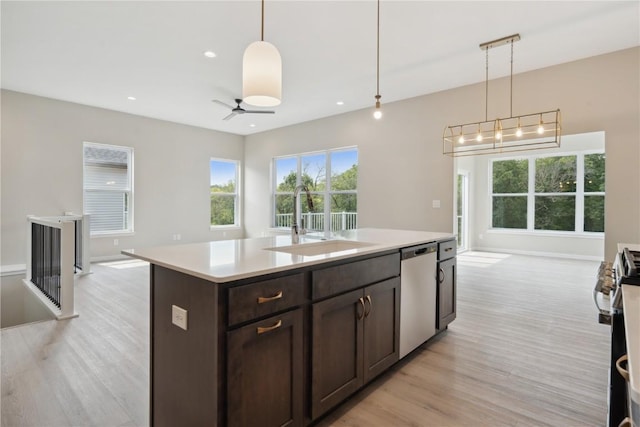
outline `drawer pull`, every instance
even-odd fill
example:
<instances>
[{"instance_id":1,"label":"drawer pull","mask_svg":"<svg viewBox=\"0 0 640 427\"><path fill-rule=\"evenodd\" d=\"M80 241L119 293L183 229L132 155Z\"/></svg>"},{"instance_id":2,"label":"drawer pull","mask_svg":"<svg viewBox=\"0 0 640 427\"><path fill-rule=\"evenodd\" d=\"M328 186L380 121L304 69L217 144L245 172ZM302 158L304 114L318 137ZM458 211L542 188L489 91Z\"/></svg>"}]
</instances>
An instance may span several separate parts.
<instances>
[{"instance_id":1,"label":"drawer pull","mask_svg":"<svg viewBox=\"0 0 640 427\"><path fill-rule=\"evenodd\" d=\"M445 250L443 251L448 252L454 249L451 247L448 248L443 249Z\"/></svg>"},{"instance_id":2,"label":"drawer pull","mask_svg":"<svg viewBox=\"0 0 640 427\"><path fill-rule=\"evenodd\" d=\"M364 299L362 297L358 300L362 308L362 312L361 314L360 310L356 309L357 315L357 319L360 320L364 317L364 314L366 310Z\"/></svg>"},{"instance_id":3,"label":"drawer pull","mask_svg":"<svg viewBox=\"0 0 640 427\"><path fill-rule=\"evenodd\" d=\"M257 302L259 304L260 304L272 301L279 299L283 297L283 293L284 292L280 291L278 293L270 297L258 297Z\"/></svg>"},{"instance_id":4,"label":"drawer pull","mask_svg":"<svg viewBox=\"0 0 640 427\"><path fill-rule=\"evenodd\" d=\"M620 423L618 426L619 427L632 427L633 425L629 417L625 417Z\"/></svg>"},{"instance_id":5,"label":"drawer pull","mask_svg":"<svg viewBox=\"0 0 640 427\"><path fill-rule=\"evenodd\" d=\"M271 326L267 327L258 327L257 329L257 333L258 335L272 331L281 327L282 326L282 322L281 320L277 320L279 321L275 324Z\"/></svg>"},{"instance_id":6,"label":"drawer pull","mask_svg":"<svg viewBox=\"0 0 640 427\"><path fill-rule=\"evenodd\" d=\"M628 358L627 354L626 354L622 356L616 361L616 368L617 370L624 379L628 382L629 380L629 374L628 370L622 367L622 363L627 362Z\"/></svg>"},{"instance_id":7,"label":"drawer pull","mask_svg":"<svg viewBox=\"0 0 640 427\"><path fill-rule=\"evenodd\" d=\"M370 295L367 295L365 299L367 300L365 301L369 303L369 308L367 311L365 308L364 317L368 317L372 309L372 301Z\"/></svg>"}]
</instances>

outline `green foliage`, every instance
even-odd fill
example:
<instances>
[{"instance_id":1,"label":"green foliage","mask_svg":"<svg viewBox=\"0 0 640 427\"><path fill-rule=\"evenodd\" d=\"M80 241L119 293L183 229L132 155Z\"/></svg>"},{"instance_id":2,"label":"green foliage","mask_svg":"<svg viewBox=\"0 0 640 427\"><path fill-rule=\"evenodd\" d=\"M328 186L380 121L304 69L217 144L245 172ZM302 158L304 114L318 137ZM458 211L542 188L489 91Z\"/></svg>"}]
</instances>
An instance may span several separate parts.
<instances>
[{"instance_id":1,"label":"green foliage","mask_svg":"<svg viewBox=\"0 0 640 427\"><path fill-rule=\"evenodd\" d=\"M233 180L229 180L227 184L224 185L216 184L210 186L210 191L212 194L215 193L235 193L235 183Z\"/></svg>"},{"instance_id":2,"label":"green foliage","mask_svg":"<svg viewBox=\"0 0 640 427\"><path fill-rule=\"evenodd\" d=\"M492 226L495 228L527 229L527 196L493 196L493 211Z\"/></svg>"},{"instance_id":3,"label":"green foliage","mask_svg":"<svg viewBox=\"0 0 640 427\"><path fill-rule=\"evenodd\" d=\"M535 159L535 193L570 193L566 196L535 195L534 229L541 230L575 231L576 196L568 195L577 191L577 156L554 156ZM528 181L527 160L507 160L493 162L493 194L527 193ZM497 228L527 228L527 212L526 197L515 197L493 196L493 212L492 225ZM584 155L584 192L605 192L605 155L601 153ZM584 198L584 231L597 232L604 232L604 197L586 194Z\"/></svg>"},{"instance_id":4,"label":"green foliage","mask_svg":"<svg viewBox=\"0 0 640 427\"><path fill-rule=\"evenodd\" d=\"M539 230L575 231L575 196L535 196L535 221L534 229Z\"/></svg>"},{"instance_id":5,"label":"green foliage","mask_svg":"<svg viewBox=\"0 0 640 427\"><path fill-rule=\"evenodd\" d=\"M584 201L584 231L589 232L604 232L604 210L605 196L585 196Z\"/></svg>"},{"instance_id":6,"label":"green foliage","mask_svg":"<svg viewBox=\"0 0 640 427\"><path fill-rule=\"evenodd\" d=\"M493 162L493 193L498 194L521 193L527 193L528 189L528 160L505 160Z\"/></svg>"},{"instance_id":7,"label":"green foliage","mask_svg":"<svg viewBox=\"0 0 640 427\"><path fill-rule=\"evenodd\" d=\"M584 160L584 192L605 192L605 155L602 153L595 154L585 155Z\"/></svg>"},{"instance_id":8,"label":"green foliage","mask_svg":"<svg viewBox=\"0 0 640 427\"><path fill-rule=\"evenodd\" d=\"M535 176L535 193L576 192L576 156L559 156L557 157L546 157L536 159L535 164L536 171Z\"/></svg>"},{"instance_id":9,"label":"green foliage","mask_svg":"<svg viewBox=\"0 0 640 427\"><path fill-rule=\"evenodd\" d=\"M211 199L211 225L215 226L226 225L235 225L235 196L231 195L215 194L212 188Z\"/></svg>"},{"instance_id":10,"label":"green foliage","mask_svg":"<svg viewBox=\"0 0 640 427\"><path fill-rule=\"evenodd\" d=\"M332 174L331 181L331 187L332 191L357 190L357 183L358 165L355 163L352 167L343 172L339 174Z\"/></svg>"}]
</instances>

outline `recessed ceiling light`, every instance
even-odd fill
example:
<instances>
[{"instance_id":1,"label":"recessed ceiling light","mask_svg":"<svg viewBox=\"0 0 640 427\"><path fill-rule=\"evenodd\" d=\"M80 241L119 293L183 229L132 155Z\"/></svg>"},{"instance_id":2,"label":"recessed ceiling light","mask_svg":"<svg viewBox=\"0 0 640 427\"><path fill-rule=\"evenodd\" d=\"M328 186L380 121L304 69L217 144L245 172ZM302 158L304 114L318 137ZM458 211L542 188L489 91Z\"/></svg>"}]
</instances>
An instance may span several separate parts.
<instances>
[{"instance_id":1,"label":"recessed ceiling light","mask_svg":"<svg viewBox=\"0 0 640 427\"><path fill-rule=\"evenodd\" d=\"M202 54L206 57L211 58L215 58L217 56L215 52L211 51L206 51Z\"/></svg>"},{"instance_id":2,"label":"recessed ceiling light","mask_svg":"<svg viewBox=\"0 0 640 427\"><path fill-rule=\"evenodd\" d=\"M131 101L135 101L136 99L136 98L132 96L128 96L127 99Z\"/></svg>"},{"instance_id":3,"label":"recessed ceiling light","mask_svg":"<svg viewBox=\"0 0 640 427\"><path fill-rule=\"evenodd\" d=\"M253 128L257 125L254 124L250 124L249 126Z\"/></svg>"},{"instance_id":4,"label":"recessed ceiling light","mask_svg":"<svg viewBox=\"0 0 640 427\"><path fill-rule=\"evenodd\" d=\"M345 104L344 103L343 101L337 101L336 104L337 105L341 106Z\"/></svg>"}]
</instances>

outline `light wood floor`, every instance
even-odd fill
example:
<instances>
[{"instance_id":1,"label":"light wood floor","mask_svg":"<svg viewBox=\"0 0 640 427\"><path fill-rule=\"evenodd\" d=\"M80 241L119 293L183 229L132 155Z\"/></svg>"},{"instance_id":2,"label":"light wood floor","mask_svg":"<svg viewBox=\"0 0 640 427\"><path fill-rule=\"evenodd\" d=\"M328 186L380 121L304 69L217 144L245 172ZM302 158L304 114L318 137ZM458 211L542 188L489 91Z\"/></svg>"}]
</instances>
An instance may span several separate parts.
<instances>
[{"instance_id":1,"label":"light wood floor","mask_svg":"<svg viewBox=\"0 0 640 427\"><path fill-rule=\"evenodd\" d=\"M609 328L597 323L597 313L590 296L598 263L482 253L468 253L459 256L458 285L458 317L446 331L409 356L367 388L339 407L318 425L325 426L605 426L606 396ZM148 424L149 301L147 267L117 268L105 265L94 265L94 274L78 279L76 296L80 318L62 322L50 321L1 330L1 426L144 426Z\"/></svg>"}]
</instances>

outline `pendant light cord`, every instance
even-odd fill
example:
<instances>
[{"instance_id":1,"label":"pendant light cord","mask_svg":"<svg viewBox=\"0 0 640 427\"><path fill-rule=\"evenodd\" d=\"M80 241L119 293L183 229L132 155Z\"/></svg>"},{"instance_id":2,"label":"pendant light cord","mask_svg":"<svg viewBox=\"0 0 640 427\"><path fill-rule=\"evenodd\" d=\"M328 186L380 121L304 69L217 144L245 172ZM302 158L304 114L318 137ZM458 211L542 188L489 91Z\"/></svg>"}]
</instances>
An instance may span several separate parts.
<instances>
[{"instance_id":1,"label":"pendant light cord","mask_svg":"<svg viewBox=\"0 0 640 427\"><path fill-rule=\"evenodd\" d=\"M511 44L511 55L510 74L510 117L513 117L513 65L513 39L510 44Z\"/></svg>"},{"instance_id":2,"label":"pendant light cord","mask_svg":"<svg viewBox=\"0 0 640 427\"><path fill-rule=\"evenodd\" d=\"M376 79L377 89L377 95L379 96L380 91L379 88L379 74L380 52L380 0L378 0L377 5L377 69L376 73L377 73Z\"/></svg>"},{"instance_id":3,"label":"pendant light cord","mask_svg":"<svg viewBox=\"0 0 640 427\"><path fill-rule=\"evenodd\" d=\"M262 0L262 10L261 27L261 41L264 41L264 0Z\"/></svg>"},{"instance_id":4,"label":"pendant light cord","mask_svg":"<svg viewBox=\"0 0 640 427\"><path fill-rule=\"evenodd\" d=\"M488 91L489 61L489 50L487 47L486 51L486 55L485 74L485 122L488 121Z\"/></svg>"}]
</instances>

